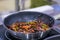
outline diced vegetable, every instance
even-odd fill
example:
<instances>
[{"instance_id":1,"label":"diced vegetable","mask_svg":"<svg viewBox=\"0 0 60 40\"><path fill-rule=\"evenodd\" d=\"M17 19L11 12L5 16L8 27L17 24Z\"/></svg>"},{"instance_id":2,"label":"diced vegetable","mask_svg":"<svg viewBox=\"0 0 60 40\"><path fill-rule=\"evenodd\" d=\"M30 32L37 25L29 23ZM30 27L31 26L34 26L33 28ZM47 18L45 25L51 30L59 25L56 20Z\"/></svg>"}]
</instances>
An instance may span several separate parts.
<instances>
[{"instance_id":1,"label":"diced vegetable","mask_svg":"<svg viewBox=\"0 0 60 40\"><path fill-rule=\"evenodd\" d=\"M40 21L36 21L26 22L17 22L13 23L10 27L12 28L8 28L13 30L13 31L26 33L33 33L41 31L45 31L49 29L49 26L44 23L43 22L39 20Z\"/></svg>"}]
</instances>

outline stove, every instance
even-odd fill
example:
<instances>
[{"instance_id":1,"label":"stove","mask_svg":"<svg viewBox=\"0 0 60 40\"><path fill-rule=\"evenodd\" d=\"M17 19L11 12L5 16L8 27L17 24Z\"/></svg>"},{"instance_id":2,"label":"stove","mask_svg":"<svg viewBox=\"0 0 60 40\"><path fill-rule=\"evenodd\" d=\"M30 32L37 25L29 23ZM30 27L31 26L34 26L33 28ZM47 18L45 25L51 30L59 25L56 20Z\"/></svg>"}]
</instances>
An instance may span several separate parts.
<instances>
[{"instance_id":1,"label":"stove","mask_svg":"<svg viewBox=\"0 0 60 40\"><path fill-rule=\"evenodd\" d=\"M15 38L9 34L7 30L2 26L4 25L0 25L0 39L3 40L22 40L20 39ZM48 35L44 38L38 39L39 40L43 40L48 37L59 34L58 32L52 29L50 30L50 34L46 34Z\"/></svg>"}]
</instances>

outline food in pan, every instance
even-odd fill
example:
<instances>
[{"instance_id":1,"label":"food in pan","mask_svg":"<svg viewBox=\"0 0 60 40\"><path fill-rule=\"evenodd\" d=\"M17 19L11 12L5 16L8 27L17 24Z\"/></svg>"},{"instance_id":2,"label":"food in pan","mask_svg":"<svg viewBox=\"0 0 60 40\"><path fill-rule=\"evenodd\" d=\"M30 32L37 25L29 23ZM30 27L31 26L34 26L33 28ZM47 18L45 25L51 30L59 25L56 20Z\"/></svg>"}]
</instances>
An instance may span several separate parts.
<instances>
[{"instance_id":1,"label":"food in pan","mask_svg":"<svg viewBox=\"0 0 60 40\"><path fill-rule=\"evenodd\" d=\"M16 22L9 26L9 30L10 29L16 32L29 33L35 33L36 32L49 30L49 26L43 22L41 21L32 21L30 22Z\"/></svg>"}]
</instances>

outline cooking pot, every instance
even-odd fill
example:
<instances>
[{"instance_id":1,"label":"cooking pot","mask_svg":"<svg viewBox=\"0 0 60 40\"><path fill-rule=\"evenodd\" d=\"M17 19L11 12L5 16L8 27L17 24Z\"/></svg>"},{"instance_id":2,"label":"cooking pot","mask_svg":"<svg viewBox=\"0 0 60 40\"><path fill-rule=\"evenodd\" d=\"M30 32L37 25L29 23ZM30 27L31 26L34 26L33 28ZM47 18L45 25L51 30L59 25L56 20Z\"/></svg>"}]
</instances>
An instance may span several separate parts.
<instances>
[{"instance_id":1,"label":"cooking pot","mask_svg":"<svg viewBox=\"0 0 60 40\"><path fill-rule=\"evenodd\" d=\"M30 12L26 11L24 12L18 12L8 16L4 19L3 24L4 28L6 28L11 35L17 38L24 40L33 40L41 38L46 36L50 30L50 29L44 32L40 32L28 34L20 33L21 32L16 32L7 28L9 27L6 25L11 25L13 23L17 21L22 22L28 22L32 20L36 20L38 18L42 20L40 21L42 21L46 24L51 28L52 27L54 23L54 19L50 16L39 12L34 12L28 11Z\"/></svg>"}]
</instances>

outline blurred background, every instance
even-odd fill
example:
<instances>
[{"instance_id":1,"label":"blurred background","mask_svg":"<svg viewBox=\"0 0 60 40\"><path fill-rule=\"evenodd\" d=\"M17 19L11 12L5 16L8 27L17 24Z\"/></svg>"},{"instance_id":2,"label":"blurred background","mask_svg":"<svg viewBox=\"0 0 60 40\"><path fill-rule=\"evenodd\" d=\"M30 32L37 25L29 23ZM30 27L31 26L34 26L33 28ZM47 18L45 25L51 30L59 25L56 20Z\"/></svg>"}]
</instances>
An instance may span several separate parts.
<instances>
[{"instance_id":1,"label":"blurred background","mask_svg":"<svg viewBox=\"0 0 60 40\"><path fill-rule=\"evenodd\" d=\"M23 10L30 11L28 10L33 11L43 12L50 15L50 14L53 15L57 15L55 14L60 13L60 0L0 0L0 25L2 23L2 19L7 15L11 13L21 11ZM51 14L52 12L53 14ZM53 12L54 12L55 13L53 13Z\"/></svg>"},{"instance_id":2,"label":"blurred background","mask_svg":"<svg viewBox=\"0 0 60 40\"><path fill-rule=\"evenodd\" d=\"M51 5L57 3L59 4L60 2L57 2L57 0L0 0L0 12L3 11L17 11L27 9L38 7L46 5ZM59 1L60 0L58 0L58 1Z\"/></svg>"}]
</instances>

